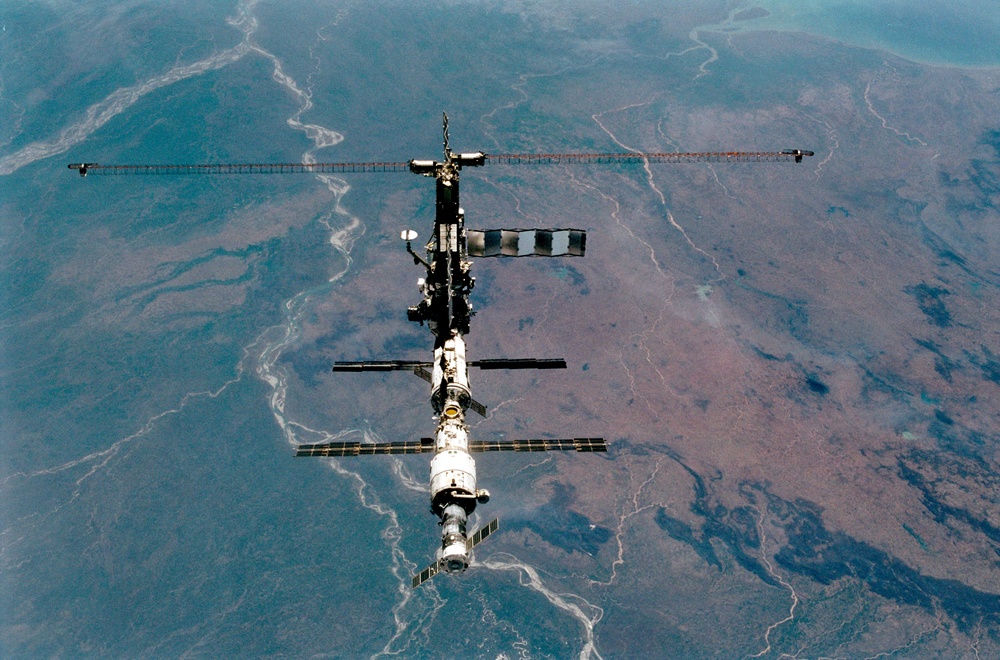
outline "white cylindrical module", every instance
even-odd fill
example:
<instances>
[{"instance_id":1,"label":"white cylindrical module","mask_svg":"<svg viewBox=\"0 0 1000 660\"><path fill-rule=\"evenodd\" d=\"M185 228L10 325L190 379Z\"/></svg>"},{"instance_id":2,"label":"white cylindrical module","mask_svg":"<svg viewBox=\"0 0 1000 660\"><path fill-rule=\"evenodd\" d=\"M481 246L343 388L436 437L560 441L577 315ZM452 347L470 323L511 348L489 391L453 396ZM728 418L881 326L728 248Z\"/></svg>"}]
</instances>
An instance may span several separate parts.
<instances>
[{"instance_id":1,"label":"white cylindrical module","mask_svg":"<svg viewBox=\"0 0 1000 660\"><path fill-rule=\"evenodd\" d=\"M442 415L439 420L435 443L435 450L439 452L444 450L453 449L468 452L468 429L462 416L452 417Z\"/></svg>"},{"instance_id":2,"label":"white cylindrical module","mask_svg":"<svg viewBox=\"0 0 1000 660\"><path fill-rule=\"evenodd\" d=\"M475 461L467 451L451 449L438 452L431 461L430 468L430 483L432 500L436 506L443 505L439 500L461 500L468 499L473 506L477 494Z\"/></svg>"},{"instance_id":3,"label":"white cylindrical module","mask_svg":"<svg viewBox=\"0 0 1000 660\"><path fill-rule=\"evenodd\" d=\"M432 175L437 168L438 163L432 160L411 160L409 164L411 172L427 175Z\"/></svg>"}]
</instances>

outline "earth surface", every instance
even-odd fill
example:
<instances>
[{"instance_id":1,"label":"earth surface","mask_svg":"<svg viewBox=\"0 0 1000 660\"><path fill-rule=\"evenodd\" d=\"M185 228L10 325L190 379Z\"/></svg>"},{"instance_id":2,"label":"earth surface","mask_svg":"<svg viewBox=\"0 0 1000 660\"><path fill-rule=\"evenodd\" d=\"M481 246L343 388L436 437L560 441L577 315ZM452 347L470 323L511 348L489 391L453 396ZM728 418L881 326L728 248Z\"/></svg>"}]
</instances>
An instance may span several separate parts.
<instances>
[{"instance_id":1,"label":"earth surface","mask_svg":"<svg viewBox=\"0 0 1000 660\"><path fill-rule=\"evenodd\" d=\"M0 9L0 224L3 331L0 361L0 649L4 657L886 657L1000 657L1000 130L1000 23L993 2L932 3L759 1L735 2L458 2L13 2ZM332 374L333 360L427 359L432 337L405 318L420 274L397 237L406 228L426 234L433 218L433 184L411 174L87 177L66 169L69 162L147 163L404 161L441 155L441 111L449 113L453 148L491 152L642 152L810 149L802 164L490 166L463 174L463 202L469 227L580 227L589 232L586 258L477 260L470 357L566 357L567 372L472 373L474 392L490 413L471 422L476 438L604 436L609 454L491 454L478 457L480 483L494 494L476 524L498 517L501 531L478 547L471 570L410 589L410 575L430 562L440 537L427 503L427 456L294 460L293 444L326 440L414 440L434 430L425 383L404 374Z\"/></svg>"}]
</instances>

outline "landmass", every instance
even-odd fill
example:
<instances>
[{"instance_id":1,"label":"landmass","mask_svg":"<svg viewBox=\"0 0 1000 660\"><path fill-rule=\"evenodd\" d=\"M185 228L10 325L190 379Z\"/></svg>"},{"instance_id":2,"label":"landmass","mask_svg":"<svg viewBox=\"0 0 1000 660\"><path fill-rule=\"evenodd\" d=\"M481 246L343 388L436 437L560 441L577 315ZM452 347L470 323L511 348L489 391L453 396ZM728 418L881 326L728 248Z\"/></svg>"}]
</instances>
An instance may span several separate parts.
<instances>
[{"instance_id":1,"label":"landmass","mask_svg":"<svg viewBox=\"0 0 1000 660\"><path fill-rule=\"evenodd\" d=\"M225 20L208 12L180 38L153 9L122 17L135 40L159 43L123 73L128 43L113 56L65 45L95 77L64 95L54 69L11 58L21 78L4 141L6 325L2 646L12 655L403 654L642 656L991 656L1000 650L997 481L1000 374L996 211L1000 196L1000 130L995 121L996 70L936 67L802 33L728 32L725 26L765 15L704 2L675 11L460 6L331 8L247 3ZM494 494L482 517L500 516L501 532L476 549L477 565L459 580L441 577L410 593L409 573L431 560L437 533L426 503L426 457L331 463L292 460L290 443L336 438L389 441L419 438L432 427L424 382L404 374L332 375L334 360L426 359L430 333L404 319L420 274L397 237L403 228L425 233L433 213L433 186L409 173L332 179L77 177L64 162L170 160L391 161L438 156L441 110L449 112L453 147L487 152L813 150L802 164L493 166L462 172L463 203L469 227L578 227L589 231L586 258L477 260L470 357L566 357L567 372L473 373L474 392L490 412L471 429L476 438L605 436L609 455L482 455L478 479ZM74 19L85 37L108 29L82 6ZM30 25L69 26L45 12ZM85 113L100 101L114 116Z\"/></svg>"}]
</instances>

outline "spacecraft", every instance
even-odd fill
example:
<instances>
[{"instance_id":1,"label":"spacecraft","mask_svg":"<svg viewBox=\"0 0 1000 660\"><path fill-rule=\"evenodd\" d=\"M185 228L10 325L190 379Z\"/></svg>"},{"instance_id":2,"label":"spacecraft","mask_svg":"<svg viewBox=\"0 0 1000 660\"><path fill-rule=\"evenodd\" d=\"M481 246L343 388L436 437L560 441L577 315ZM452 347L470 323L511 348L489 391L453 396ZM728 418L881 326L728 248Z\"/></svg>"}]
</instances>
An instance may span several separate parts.
<instances>
[{"instance_id":1,"label":"spacecraft","mask_svg":"<svg viewBox=\"0 0 1000 660\"><path fill-rule=\"evenodd\" d=\"M436 180L435 220L423 257L412 248L418 233L406 229L400 235L411 258L425 272L416 282L422 298L407 310L408 320L427 326L434 337L432 360L426 362L401 360L338 362L331 367L334 372L409 371L428 383L437 426L434 437L385 443L329 442L297 445L295 457L350 457L391 454L431 454L429 478L432 513L439 518L441 541L434 562L412 577L413 589L441 572L460 573L470 566L472 549L499 530L497 518L470 534L467 527L471 514L491 496L478 484L474 453L501 451L530 452L548 451L607 452L607 444L602 437L546 438L488 441L469 439L468 410L485 417L488 409L473 397L469 369L492 370L541 369L566 369L566 360L559 358L500 358L467 360L465 336L469 333L473 308L469 297L476 283L471 271L473 258L540 257L584 258L587 238L586 230L574 228L468 230L459 196L460 173L466 168L481 167L489 163L510 164L750 162L800 162L814 152L796 149L762 152L743 152L524 154L489 155L483 152L454 152L450 146L447 114L443 116L443 159L400 162L222 164L192 165L104 165L97 163L74 163L67 166L82 176L142 174L242 174L410 172Z\"/></svg>"}]
</instances>

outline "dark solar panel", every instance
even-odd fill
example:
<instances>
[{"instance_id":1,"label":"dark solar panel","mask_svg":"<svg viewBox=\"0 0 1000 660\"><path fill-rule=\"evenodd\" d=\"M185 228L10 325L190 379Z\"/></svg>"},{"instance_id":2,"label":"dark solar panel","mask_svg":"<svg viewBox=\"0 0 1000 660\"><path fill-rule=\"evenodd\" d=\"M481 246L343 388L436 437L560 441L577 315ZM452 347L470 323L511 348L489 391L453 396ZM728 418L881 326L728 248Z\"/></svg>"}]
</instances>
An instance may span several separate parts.
<instances>
[{"instance_id":1,"label":"dark solar panel","mask_svg":"<svg viewBox=\"0 0 1000 660\"><path fill-rule=\"evenodd\" d=\"M332 371L337 372L378 371L409 370L415 370L419 368L432 366L431 363L416 361L393 360L391 361L347 361L335 362L332 367Z\"/></svg>"},{"instance_id":2,"label":"dark solar panel","mask_svg":"<svg viewBox=\"0 0 1000 660\"><path fill-rule=\"evenodd\" d=\"M494 519L484 527L481 528L474 533L467 541L467 549L471 550L490 535L497 531L498 527L498 519Z\"/></svg>"},{"instance_id":3,"label":"dark solar panel","mask_svg":"<svg viewBox=\"0 0 1000 660\"><path fill-rule=\"evenodd\" d=\"M439 572L440 568L439 564L436 563L429 566L419 573L413 576L412 581L412 588L416 588L434 576Z\"/></svg>"},{"instance_id":4,"label":"dark solar panel","mask_svg":"<svg viewBox=\"0 0 1000 660\"><path fill-rule=\"evenodd\" d=\"M565 369L567 364L564 359L552 359L548 358L544 359L530 358L502 358L498 359L487 359L469 362L469 366L477 367L483 370L498 369Z\"/></svg>"},{"instance_id":5,"label":"dark solar panel","mask_svg":"<svg viewBox=\"0 0 1000 660\"><path fill-rule=\"evenodd\" d=\"M475 452L505 451L530 452L556 450L573 450L581 452L603 452L608 450L604 438L573 438L571 439L531 439L484 441L473 441L469 443L469 450Z\"/></svg>"},{"instance_id":6,"label":"dark solar panel","mask_svg":"<svg viewBox=\"0 0 1000 660\"><path fill-rule=\"evenodd\" d=\"M481 416L485 418L487 414L487 407L483 404L479 402L472 398L470 401L469 407Z\"/></svg>"},{"instance_id":7,"label":"dark solar panel","mask_svg":"<svg viewBox=\"0 0 1000 660\"><path fill-rule=\"evenodd\" d=\"M362 455L409 454L425 453L434 451L434 442L432 438L424 438L418 441L379 443L337 442L303 445L299 445L295 450L295 457L345 457Z\"/></svg>"}]
</instances>

